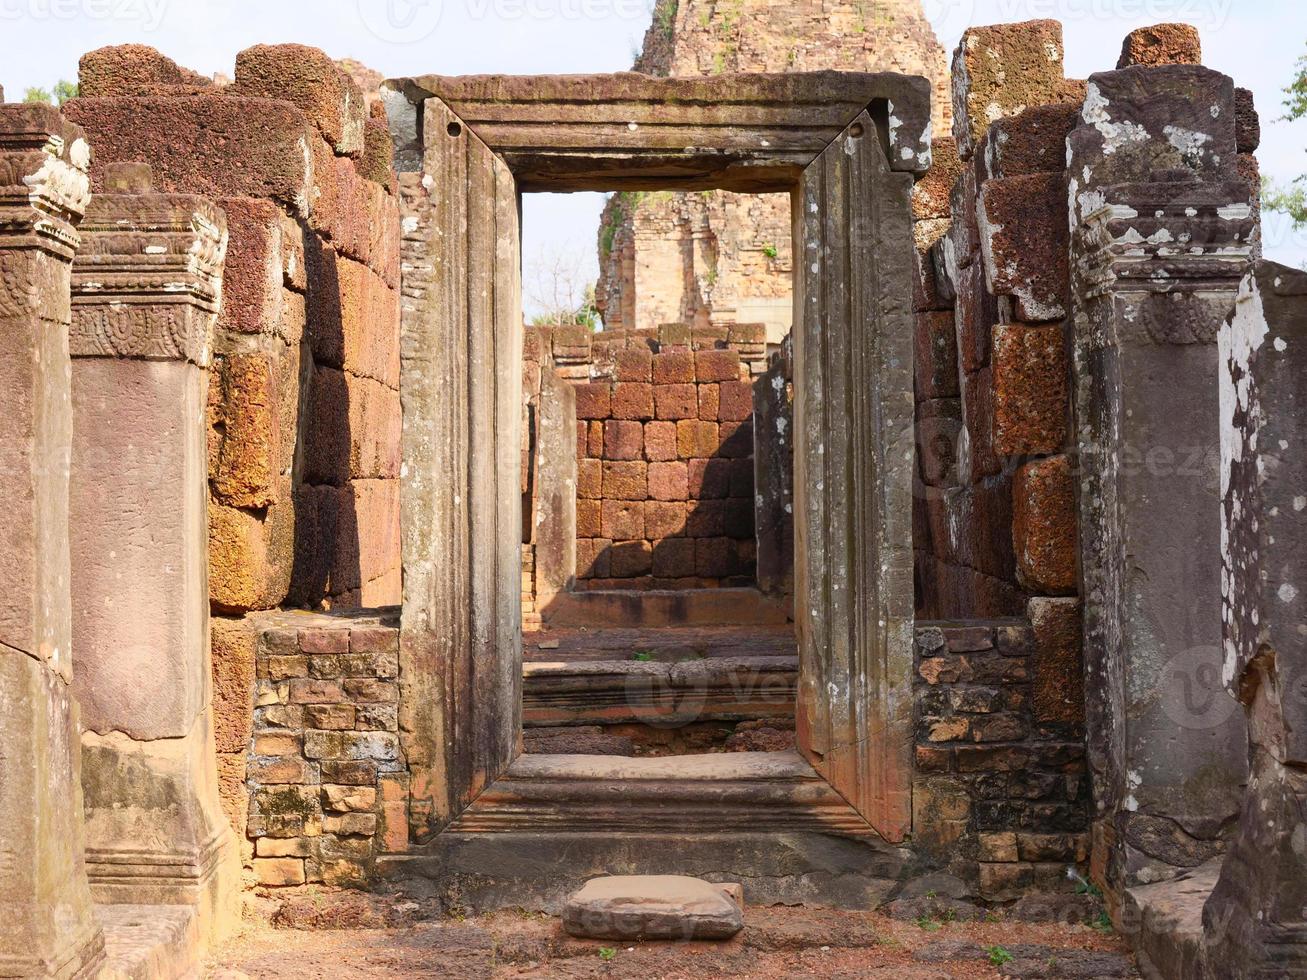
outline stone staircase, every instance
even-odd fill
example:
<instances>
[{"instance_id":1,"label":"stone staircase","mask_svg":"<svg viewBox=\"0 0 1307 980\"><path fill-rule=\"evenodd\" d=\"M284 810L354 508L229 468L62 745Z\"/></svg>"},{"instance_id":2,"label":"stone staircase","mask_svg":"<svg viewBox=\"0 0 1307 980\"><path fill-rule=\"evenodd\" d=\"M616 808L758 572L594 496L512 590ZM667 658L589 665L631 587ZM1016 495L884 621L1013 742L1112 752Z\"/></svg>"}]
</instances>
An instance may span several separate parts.
<instances>
[{"instance_id":1,"label":"stone staircase","mask_svg":"<svg viewBox=\"0 0 1307 980\"><path fill-rule=\"evenodd\" d=\"M792 747L798 664L792 628L779 624L746 626L639 628L560 628L524 634L523 721L525 748L528 753L651 756L787 749Z\"/></svg>"}]
</instances>

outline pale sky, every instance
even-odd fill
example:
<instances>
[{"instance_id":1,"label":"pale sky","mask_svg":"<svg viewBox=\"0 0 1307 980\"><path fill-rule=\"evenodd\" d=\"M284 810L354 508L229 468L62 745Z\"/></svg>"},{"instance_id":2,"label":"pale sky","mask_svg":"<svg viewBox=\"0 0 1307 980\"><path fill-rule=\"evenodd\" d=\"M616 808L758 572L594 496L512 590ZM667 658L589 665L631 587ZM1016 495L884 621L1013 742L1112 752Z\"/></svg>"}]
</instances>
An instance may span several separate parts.
<instances>
[{"instance_id":1,"label":"pale sky","mask_svg":"<svg viewBox=\"0 0 1307 980\"><path fill-rule=\"evenodd\" d=\"M650 18L650 0L184 0L0 0L0 31L4 52L0 80L10 100L20 99L27 86L49 87L60 78L75 79L79 55L102 45L131 42L150 44L181 64L206 74L232 73L236 52L255 43L296 42L320 47L333 57L352 57L390 76L415 74L608 72L629 69ZM1307 171L1307 122L1282 122L1282 88L1290 81L1296 59L1307 52L1307 5L1301 0L925 0L925 9L947 51L952 52L964 27L1039 18L1061 19L1065 29L1067 74L1075 78L1114 68L1123 36L1135 27L1176 19L1194 24L1202 31L1205 64L1233 76L1237 84L1253 90L1262 119L1263 139L1259 155L1263 172L1283 182ZM524 208L524 260L554 249L581 255L586 279L596 275L595 240L602 195L529 195ZM1281 216L1267 213L1264 230L1267 257L1307 267L1307 232L1293 230Z\"/></svg>"}]
</instances>

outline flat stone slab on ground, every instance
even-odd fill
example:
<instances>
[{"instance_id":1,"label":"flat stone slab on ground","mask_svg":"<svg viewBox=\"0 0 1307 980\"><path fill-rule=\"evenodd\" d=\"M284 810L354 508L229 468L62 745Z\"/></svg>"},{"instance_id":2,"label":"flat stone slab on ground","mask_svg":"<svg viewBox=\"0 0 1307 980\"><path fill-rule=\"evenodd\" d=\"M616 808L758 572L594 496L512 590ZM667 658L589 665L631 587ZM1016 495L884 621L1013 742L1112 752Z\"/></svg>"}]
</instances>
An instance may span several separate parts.
<instances>
[{"instance_id":1,"label":"flat stone slab on ground","mask_svg":"<svg viewBox=\"0 0 1307 980\"><path fill-rule=\"evenodd\" d=\"M729 939L744 927L738 885L718 884L687 876L668 875L598 877L588 882L568 901L563 914L563 926L570 935L581 937L629 940L642 939Z\"/></svg>"}]
</instances>

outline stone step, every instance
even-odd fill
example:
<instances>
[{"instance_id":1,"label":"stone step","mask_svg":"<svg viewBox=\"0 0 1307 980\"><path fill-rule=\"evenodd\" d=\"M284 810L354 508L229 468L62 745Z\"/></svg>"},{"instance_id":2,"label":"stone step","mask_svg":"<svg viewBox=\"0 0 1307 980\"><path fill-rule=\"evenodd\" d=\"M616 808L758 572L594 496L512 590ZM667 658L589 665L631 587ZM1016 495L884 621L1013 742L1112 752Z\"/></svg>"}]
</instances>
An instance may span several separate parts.
<instances>
[{"instance_id":1,"label":"stone step","mask_svg":"<svg viewBox=\"0 0 1307 980\"><path fill-rule=\"evenodd\" d=\"M742 888L736 883L719 884L684 875L617 875L593 878L568 900L563 911L563 926L568 933L576 937L627 941L650 940L722 940L731 938L743 928Z\"/></svg>"},{"instance_id":2,"label":"stone step","mask_svg":"<svg viewBox=\"0 0 1307 980\"><path fill-rule=\"evenodd\" d=\"M95 914L104 932L106 961L100 980L154 980L198 976L200 939L195 908L189 905L102 905L95 906Z\"/></svg>"},{"instance_id":3,"label":"stone step","mask_svg":"<svg viewBox=\"0 0 1307 980\"><path fill-rule=\"evenodd\" d=\"M636 660L561 662L529 662L524 664L523 723L526 727L610 724L652 724L668 728L699 722L742 721L776 717L793 717L799 671L797 656L710 657L678 663Z\"/></svg>"}]
</instances>

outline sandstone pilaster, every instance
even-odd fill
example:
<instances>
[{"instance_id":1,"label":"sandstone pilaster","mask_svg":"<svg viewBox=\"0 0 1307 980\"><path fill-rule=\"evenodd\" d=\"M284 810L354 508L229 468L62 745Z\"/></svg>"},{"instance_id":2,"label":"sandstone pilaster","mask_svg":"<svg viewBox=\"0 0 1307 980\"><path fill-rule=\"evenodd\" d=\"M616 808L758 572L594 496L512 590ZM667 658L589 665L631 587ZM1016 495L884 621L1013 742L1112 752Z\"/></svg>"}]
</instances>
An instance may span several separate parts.
<instances>
[{"instance_id":1,"label":"sandstone pilaster","mask_svg":"<svg viewBox=\"0 0 1307 980\"><path fill-rule=\"evenodd\" d=\"M1218 854L1237 813L1246 768L1242 713L1220 685L1219 453L1217 336L1259 235L1247 184L1236 175L1235 91L1230 78L1199 66L1131 67L1091 76L1079 127L1069 137L1069 185L1082 578L1089 717L1089 744L1096 799L1096 858L1109 889L1172 877Z\"/></svg>"},{"instance_id":2,"label":"sandstone pilaster","mask_svg":"<svg viewBox=\"0 0 1307 980\"><path fill-rule=\"evenodd\" d=\"M204 197L152 193L147 164L111 164L83 226L85 243L73 269L71 542L74 640L81 664L73 685L85 712L82 745L90 878L97 899L112 904L187 904L196 906L205 935L220 937L238 917L239 872L231 827L219 806L211 701L206 519L207 463L205 414L213 323L216 318L227 237L224 214Z\"/></svg>"},{"instance_id":3,"label":"sandstone pilaster","mask_svg":"<svg viewBox=\"0 0 1307 980\"><path fill-rule=\"evenodd\" d=\"M70 689L72 674L69 584L68 487L72 420L69 401L69 269L80 242L76 228L89 202L88 148L80 128L67 124L53 107L38 105L0 106L0 416L6 427L0 442L0 496L6 503L0 541L0 916L0 976L95 977L104 956L103 935L93 916L82 851L84 839L77 735L77 706Z\"/></svg>"}]
</instances>

